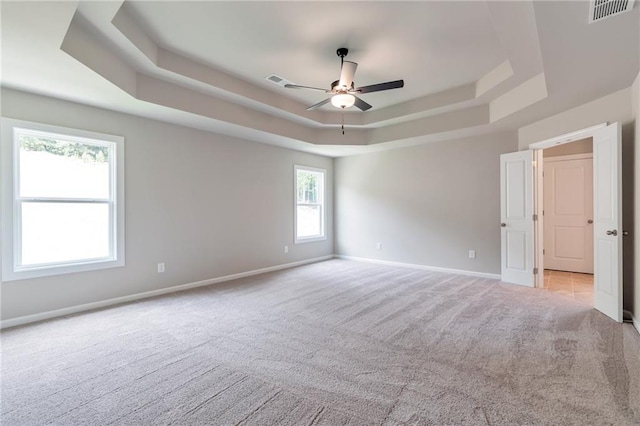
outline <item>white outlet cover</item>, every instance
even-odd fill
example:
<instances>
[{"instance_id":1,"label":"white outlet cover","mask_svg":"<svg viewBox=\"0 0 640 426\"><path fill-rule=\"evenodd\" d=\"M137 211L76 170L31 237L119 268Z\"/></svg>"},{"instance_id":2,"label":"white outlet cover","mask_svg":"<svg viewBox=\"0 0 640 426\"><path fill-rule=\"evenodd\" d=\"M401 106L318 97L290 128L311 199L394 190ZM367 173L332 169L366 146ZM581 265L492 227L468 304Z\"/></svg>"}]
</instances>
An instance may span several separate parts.
<instances>
[{"instance_id":1,"label":"white outlet cover","mask_svg":"<svg viewBox=\"0 0 640 426\"><path fill-rule=\"evenodd\" d=\"M469 258L471 259L475 259L476 255L476 254L475 250L469 250Z\"/></svg>"},{"instance_id":2,"label":"white outlet cover","mask_svg":"<svg viewBox=\"0 0 640 426\"><path fill-rule=\"evenodd\" d=\"M289 249L288 246L284 246L284 253L288 253Z\"/></svg>"},{"instance_id":3,"label":"white outlet cover","mask_svg":"<svg viewBox=\"0 0 640 426\"><path fill-rule=\"evenodd\" d=\"M382 244L383 243L380 242L376 243L376 248L377 250L381 250L382 248Z\"/></svg>"},{"instance_id":4,"label":"white outlet cover","mask_svg":"<svg viewBox=\"0 0 640 426\"><path fill-rule=\"evenodd\" d=\"M165 272L165 264L163 263L158 263L157 265L157 269L158 273L162 273Z\"/></svg>"}]
</instances>

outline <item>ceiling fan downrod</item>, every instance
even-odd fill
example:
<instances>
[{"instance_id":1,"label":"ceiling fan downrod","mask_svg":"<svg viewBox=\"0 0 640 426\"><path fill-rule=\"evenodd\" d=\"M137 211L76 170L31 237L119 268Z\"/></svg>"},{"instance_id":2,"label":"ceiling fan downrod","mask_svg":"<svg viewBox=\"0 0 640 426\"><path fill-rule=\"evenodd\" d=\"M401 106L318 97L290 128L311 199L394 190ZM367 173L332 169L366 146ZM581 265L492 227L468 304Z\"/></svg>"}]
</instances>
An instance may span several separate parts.
<instances>
[{"instance_id":1,"label":"ceiling fan downrod","mask_svg":"<svg viewBox=\"0 0 640 426\"><path fill-rule=\"evenodd\" d=\"M344 63L344 57L346 57L348 53L348 49L343 47L342 48L338 48L336 52L337 56L339 56L341 59L341 67Z\"/></svg>"}]
</instances>

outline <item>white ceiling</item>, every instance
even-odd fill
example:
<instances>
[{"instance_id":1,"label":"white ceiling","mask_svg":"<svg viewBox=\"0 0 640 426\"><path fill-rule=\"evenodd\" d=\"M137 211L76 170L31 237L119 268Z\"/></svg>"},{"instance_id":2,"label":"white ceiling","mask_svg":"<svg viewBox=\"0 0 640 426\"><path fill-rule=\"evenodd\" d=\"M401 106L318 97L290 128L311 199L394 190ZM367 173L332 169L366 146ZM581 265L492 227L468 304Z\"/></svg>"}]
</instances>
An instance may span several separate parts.
<instances>
[{"instance_id":1,"label":"white ceiling","mask_svg":"<svg viewBox=\"0 0 640 426\"><path fill-rule=\"evenodd\" d=\"M405 89L367 95L365 99L380 108L473 82L507 59L494 30L486 3L481 1L464 2L269 2L163 2L136 1L128 3L132 13L158 45L271 89L275 86L264 78L274 73L297 84L325 88L340 75L340 62L335 49L345 46L351 49L347 59L359 63L355 83L360 86L400 79L405 79ZM324 98L322 93L295 91L277 88L284 94L298 99L310 105Z\"/></svg>"},{"instance_id":2,"label":"white ceiling","mask_svg":"<svg viewBox=\"0 0 640 426\"><path fill-rule=\"evenodd\" d=\"M1 2L2 70L1 85L286 147L330 155L342 155L460 137L518 127L631 85L638 72L640 35L638 4L629 13L588 25L588 1L352 2L181 2L116 0L105 2ZM339 76L339 60L334 51L341 46L350 48L348 59L359 63L355 84L364 85L404 78L405 88L361 96L375 107L364 113L357 110L345 115L347 131L344 137L336 129L342 119L338 111L329 106L320 111L307 112L305 107L322 99L325 94L284 89L263 79L272 72L298 84L325 87Z\"/></svg>"}]
</instances>

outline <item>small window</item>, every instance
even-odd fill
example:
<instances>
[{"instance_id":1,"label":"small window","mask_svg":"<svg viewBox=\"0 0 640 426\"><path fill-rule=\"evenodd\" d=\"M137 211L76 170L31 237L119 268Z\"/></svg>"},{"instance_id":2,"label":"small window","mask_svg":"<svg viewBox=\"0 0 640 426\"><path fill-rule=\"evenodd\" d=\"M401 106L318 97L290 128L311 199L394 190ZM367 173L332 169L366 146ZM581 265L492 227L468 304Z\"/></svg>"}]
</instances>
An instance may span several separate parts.
<instances>
[{"instance_id":1,"label":"small window","mask_svg":"<svg viewBox=\"0 0 640 426\"><path fill-rule=\"evenodd\" d=\"M325 230L325 170L299 166L295 166L296 191L295 228L295 243L315 241L326 239Z\"/></svg>"},{"instance_id":2,"label":"small window","mask_svg":"<svg viewBox=\"0 0 640 426\"><path fill-rule=\"evenodd\" d=\"M123 139L116 136L102 135L30 123L20 122L11 126L12 152L12 188L3 188L3 193L8 190L12 195L3 198L3 209L11 224L3 223L3 235L12 234L10 248L3 244L3 280L7 281L118 266L124 265L124 248L122 164ZM12 209L7 210L7 198L11 200ZM2 148L6 150L6 140Z\"/></svg>"}]
</instances>

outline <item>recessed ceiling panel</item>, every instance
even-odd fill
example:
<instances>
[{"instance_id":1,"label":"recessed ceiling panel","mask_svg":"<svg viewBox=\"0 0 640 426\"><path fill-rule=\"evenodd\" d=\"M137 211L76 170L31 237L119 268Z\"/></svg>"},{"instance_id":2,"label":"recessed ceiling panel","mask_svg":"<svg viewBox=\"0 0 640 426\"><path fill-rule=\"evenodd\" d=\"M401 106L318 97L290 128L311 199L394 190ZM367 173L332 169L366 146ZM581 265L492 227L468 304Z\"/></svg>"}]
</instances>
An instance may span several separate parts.
<instances>
[{"instance_id":1,"label":"recessed ceiling panel","mask_svg":"<svg viewBox=\"0 0 640 426\"><path fill-rule=\"evenodd\" d=\"M405 79L405 89L365 95L366 101L379 108L474 82L507 59L493 28L487 6L483 1L458 2L163 2L131 1L127 6L149 35L161 46L257 84L275 89L265 78L273 73L297 84L324 88L339 77L340 61L335 52L338 47L348 47L350 51L347 59L359 63L354 83L359 86L399 79ZM321 100L323 94L294 91L275 87L277 91L311 104Z\"/></svg>"}]
</instances>

